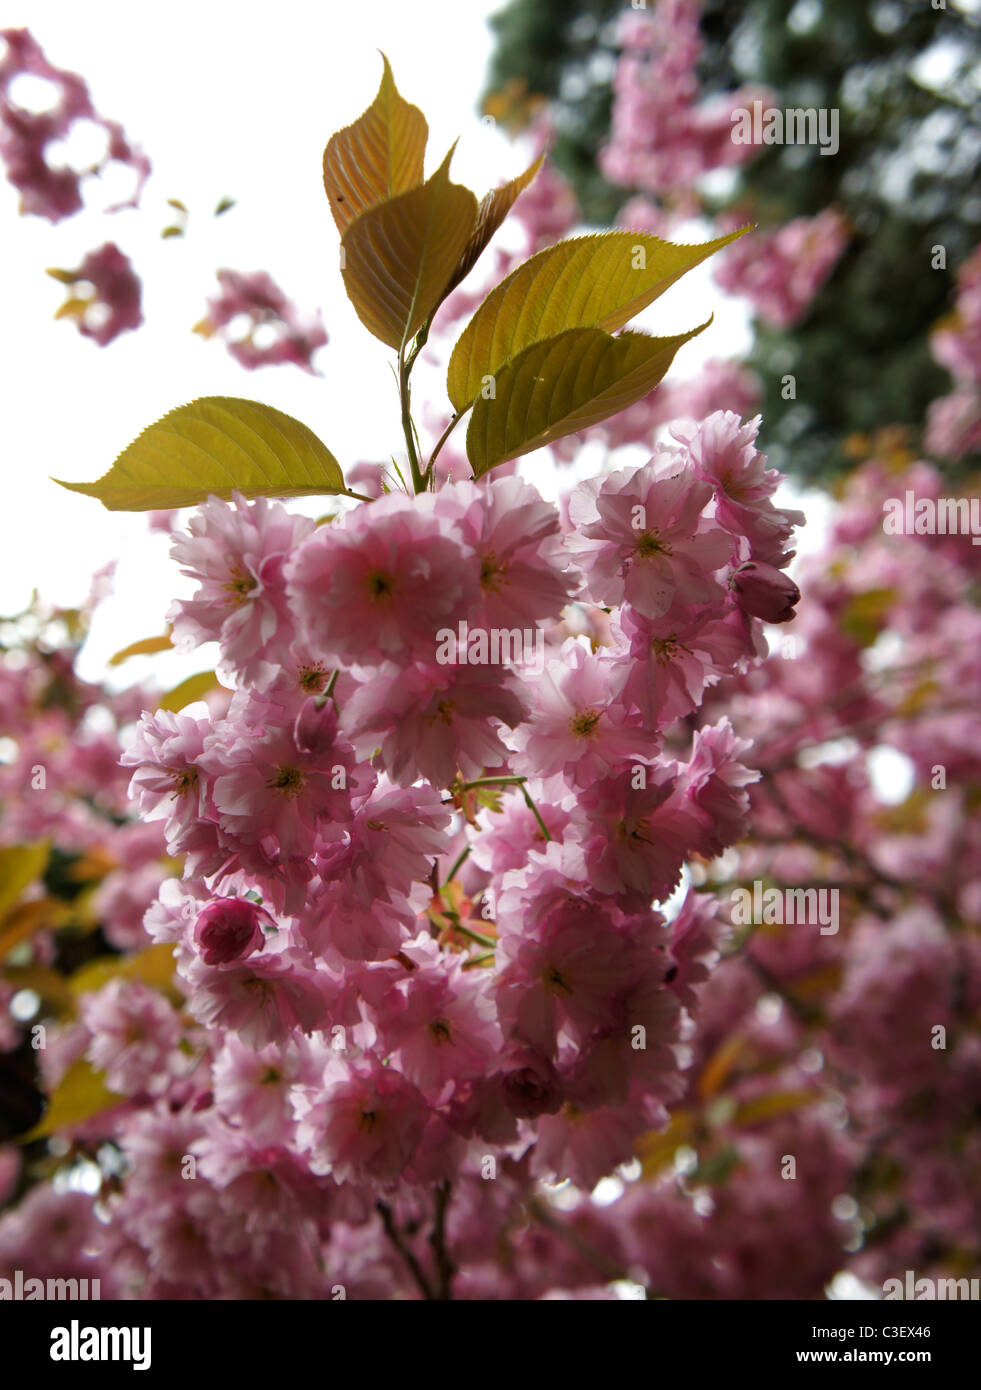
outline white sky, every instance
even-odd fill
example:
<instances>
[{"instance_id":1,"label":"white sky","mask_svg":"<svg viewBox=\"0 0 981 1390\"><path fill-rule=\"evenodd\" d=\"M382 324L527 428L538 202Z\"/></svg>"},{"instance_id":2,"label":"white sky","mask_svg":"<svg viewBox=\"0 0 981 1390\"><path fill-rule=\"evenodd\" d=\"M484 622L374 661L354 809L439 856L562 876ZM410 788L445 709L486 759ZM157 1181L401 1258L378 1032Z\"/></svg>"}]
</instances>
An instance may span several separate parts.
<instances>
[{"instance_id":1,"label":"white sky","mask_svg":"<svg viewBox=\"0 0 981 1390\"><path fill-rule=\"evenodd\" d=\"M28 26L53 64L84 76L99 114L121 122L129 138L147 151L155 166L139 209L105 217L97 210L114 199L90 180L89 208L55 226L37 217L18 217L16 191L0 182L3 452L0 456L0 615L25 606L34 587L54 603L81 602L94 569L118 557L115 595L104 604L82 657L81 674L98 679L111 652L135 639L161 631L169 599L190 590L169 558L166 537L148 533L145 514L108 513L99 503L56 487L48 477L95 480L140 430L173 407L198 396L220 394L257 398L292 413L319 433L344 466L403 448L389 352L363 329L346 299L337 265L338 240L321 182L321 150L330 134L359 115L375 95L385 49L403 95L422 108L431 126L427 173L460 135L452 174L479 193L523 167L522 155L475 113L492 46L485 20L501 0L281 0L274 6L249 0L174 0L164 7L124 0L10 0L4 8L3 27ZM288 366L244 372L217 340L206 341L190 331L216 287L215 270L226 266L240 271L267 270L302 309L322 308L330 342L318 355L319 378ZM68 323L51 319L64 293L44 267L71 267L106 240L115 240L143 278L145 325L100 349ZM662 333L681 331L716 313L714 325L681 352L674 376L692 376L703 358L738 353L749 344L745 310L710 286L702 266L637 321ZM200 653L136 659L116 672L116 685L154 674L165 686L206 665ZM159 231L173 219L166 198L177 197L190 209L186 238L162 239ZM424 385L440 391L440 378L419 365L413 405L420 419ZM211 213L225 194L238 205L221 219ZM293 500L290 506L320 515L324 503ZM446 394L433 394L442 413Z\"/></svg>"}]
</instances>

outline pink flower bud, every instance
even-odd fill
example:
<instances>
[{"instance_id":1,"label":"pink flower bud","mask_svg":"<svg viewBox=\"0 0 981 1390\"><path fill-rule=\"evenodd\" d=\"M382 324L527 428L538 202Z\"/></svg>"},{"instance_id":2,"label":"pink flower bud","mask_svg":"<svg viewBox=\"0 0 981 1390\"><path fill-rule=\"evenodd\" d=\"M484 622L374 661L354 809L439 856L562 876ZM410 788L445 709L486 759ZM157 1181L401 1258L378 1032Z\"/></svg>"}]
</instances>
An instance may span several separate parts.
<instances>
[{"instance_id":1,"label":"pink flower bud","mask_svg":"<svg viewBox=\"0 0 981 1390\"><path fill-rule=\"evenodd\" d=\"M214 899L198 914L194 929L194 937L206 965L217 965L226 963L250 954L261 947L263 938L260 922L271 918L258 905L244 898L224 897Z\"/></svg>"},{"instance_id":2,"label":"pink flower bud","mask_svg":"<svg viewBox=\"0 0 981 1390\"><path fill-rule=\"evenodd\" d=\"M797 585L782 571L768 564L757 561L749 561L736 570L732 578L732 588L737 596L737 602L744 611L767 622L776 624L790 621L795 617L794 608L801 596Z\"/></svg>"},{"instance_id":3,"label":"pink flower bud","mask_svg":"<svg viewBox=\"0 0 981 1390\"><path fill-rule=\"evenodd\" d=\"M294 737L298 748L305 753L315 755L327 753L335 744L338 722L338 715L333 701L319 696L312 696L304 702L297 716L294 727Z\"/></svg>"},{"instance_id":4,"label":"pink flower bud","mask_svg":"<svg viewBox=\"0 0 981 1390\"><path fill-rule=\"evenodd\" d=\"M525 1119L534 1119L543 1114L555 1114L560 1108L563 1100L556 1071L548 1059L527 1049L510 1060L510 1069L504 1074L502 1082L505 1105L514 1116Z\"/></svg>"}]
</instances>

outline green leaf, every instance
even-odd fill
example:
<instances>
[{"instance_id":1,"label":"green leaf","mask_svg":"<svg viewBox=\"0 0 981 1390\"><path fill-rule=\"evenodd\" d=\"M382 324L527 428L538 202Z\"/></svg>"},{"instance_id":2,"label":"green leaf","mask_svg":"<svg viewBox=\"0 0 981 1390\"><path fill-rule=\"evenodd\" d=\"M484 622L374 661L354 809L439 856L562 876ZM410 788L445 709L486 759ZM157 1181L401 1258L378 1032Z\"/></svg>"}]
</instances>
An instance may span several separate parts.
<instances>
[{"instance_id":1,"label":"green leaf","mask_svg":"<svg viewBox=\"0 0 981 1390\"><path fill-rule=\"evenodd\" d=\"M108 510L135 511L196 506L212 495L228 500L236 490L248 498L333 494L345 490L341 469L333 455L312 431L291 416L265 404L242 399L216 396L201 398L171 411L142 432L119 456L105 475L95 483L75 483L52 479L69 490L97 498Z\"/></svg>"},{"instance_id":2,"label":"green leaf","mask_svg":"<svg viewBox=\"0 0 981 1390\"><path fill-rule=\"evenodd\" d=\"M50 842L48 840L0 847L0 918L17 904L24 890L43 874L50 856Z\"/></svg>"},{"instance_id":3,"label":"green leaf","mask_svg":"<svg viewBox=\"0 0 981 1390\"><path fill-rule=\"evenodd\" d=\"M50 1097L48 1107L40 1123L20 1139L23 1144L52 1134L61 1129L76 1125L122 1103L126 1098L111 1091L104 1085L104 1074L93 1068L83 1057L71 1065Z\"/></svg>"},{"instance_id":4,"label":"green leaf","mask_svg":"<svg viewBox=\"0 0 981 1390\"><path fill-rule=\"evenodd\" d=\"M44 965L29 964L24 966L6 966L3 971L3 979L16 989L30 989L37 993L52 1013L59 1017L73 1014L75 1002L64 976L56 970Z\"/></svg>"},{"instance_id":5,"label":"green leaf","mask_svg":"<svg viewBox=\"0 0 981 1390\"><path fill-rule=\"evenodd\" d=\"M744 1103L737 1108L733 1121L736 1126L747 1125L795 1112L817 1102L821 1097L814 1091L795 1090L759 1096Z\"/></svg>"},{"instance_id":6,"label":"green leaf","mask_svg":"<svg viewBox=\"0 0 981 1390\"><path fill-rule=\"evenodd\" d=\"M690 1185L704 1184L719 1185L725 1183L735 1169L742 1161L739 1149L733 1145L727 1145L707 1159L699 1163L695 1170L689 1175L688 1181Z\"/></svg>"},{"instance_id":7,"label":"green leaf","mask_svg":"<svg viewBox=\"0 0 981 1390\"><path fill-rule=\"evenodd\" d=\"M493 380L493 394L476 400L467 436L467 453L477 478L499 463L521 456L570 433L579 431L625 409L648 393L663 378L678 348L709 326L710 320L686 334L658 339L632 331L615 337L597 328L572 329L530 346L498 372Z\"/></svg>"},{"instance_id":8,"label":"green leaf","mask_svg":"<svg viewBox=\"0 0 981 1390\"><path fill-rule=\"evenodd\" d=\"M15 948L40 929L56 929L65 923L66 913L65 905L48 896L26 900L10 910L0 918L0 960L5 959Z\"/></svg>"},{"instance_id":9,"label":"green leaf","mask_svg":"<svg viewBox=\"0 0 981 1390\"><path fill-rule=\"evenodd\" d=\"M423 179L424 156L428 135L427 120L418 108L404 100L397 90L387 57L382 53L384 68L380 87L373 103L354 123L332 136L325 149L323 159L324 184L333 217L341 234L360 215L372 207L420 185Z\"/></svg>"},{"instance_id":10,"label":"green leaf","mask_svg":"<svg viewBox=\"0 0 981 1390\"><path fill-rule=\"evenodd\" d=\"M135 641L112 655L108 661L108 665L112 667L118 666L133 656L147 654L174 649L169 629L166 633Z\"/></svg>"},{"instance_id":11,"label":"green leaf","mask_svg":"<svg viewBox=\"0 0 981 1390\"><path fill-rule=\"evenodd\" d=\"M896 589L884 587L853 594L843 609L839 618L841 630L851 640L863 648L870 646L877 640L886 623L888 614L896 599Z\"/></svg>"},{"instance_id":12,"label":"green leaf","mask_svg":"<svg viewBox=\"0 0 981 1390\"><path fill-rule=\"evenodd\" d=\"M627 231L606 232L563 241L532 256L496 287L478 308L454 348L449 365L447 383L449 398L458 411L466 409L480 394L484 381L531 344L572 328L596 327L611 333L619 329L693 267L748 230L744 228L700 245L677 245L646 234Z\"/></svg>"},{"instance_id":13,"label":"green leaf","mask_svg":"<svg viewBox=\"0 0 981 1390\"><path fill-rule=\"evenodd\" d=\"M175 966L173 945L165 942L150 946L135 954L102 957L91 960L71 975L67 984L73 995L98 990L113 979L138 980L165 993L175 1005L183 1003L183 996L174 984Z\"/></svg>"},{"instance_id":14,"label":"green leaf","mask_svg":"<svg viewBox=\"0 0 981 1390\"><path fill-rule=\"evenodd\" d=\"M222 688L214 671L196 673L188 677L162 697L157 706L157 710L178 712L188 704L201 699L212 690Z\"/></svg>"},{"instance_id":15,"label":"green leaf","mask_svg":"<svg viewBox=\"0 0 981 1390\"><path fill-rule=\"evenodd\" d=\"M468 189L451 182L448 175L453 149L427 183L366 210L348 226L341 239L344 253L342 275L347 293L361 321L375 337L398 351L424 325L443 298L471 236L477 216L477 197Z\"/></svg>"}]
</instances>

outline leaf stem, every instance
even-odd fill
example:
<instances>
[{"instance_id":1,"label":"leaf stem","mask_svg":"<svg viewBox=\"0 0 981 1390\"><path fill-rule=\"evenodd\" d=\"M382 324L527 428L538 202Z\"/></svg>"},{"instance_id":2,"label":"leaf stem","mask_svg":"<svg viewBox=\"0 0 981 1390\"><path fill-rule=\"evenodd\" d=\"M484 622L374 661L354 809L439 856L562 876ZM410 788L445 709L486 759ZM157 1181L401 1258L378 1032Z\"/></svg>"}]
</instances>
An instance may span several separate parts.
<instances>
[{"instance_id":1,"label":"leaf stem","mask_svg":"<svg viewBox=\"0 0 981 1390\"><path fill-rule=\"evenodd\" d=\"M477 943L492 950L496 949L496 942L490 938L456 921L453 923L452 930L471 939Z\"/></svg>"},{"instance_id":2,"label":"leaf stem","mask_svg":"<svg viewBox=\"0 0 981 1390\"><path fill-rule=\"evenodd\" d=\"M410 351L409 359L405 357L404 344L400 350L398 363L399 393L401 408L401 421L406 445L414 492L418 494L426 490L426 484L420 469L420 464L415 441L410 406L409 375L417 353L416 346Z\"/></svg>"},{"instance_id":3,"label":"leaf stem","mask_svg":"<svg viewBox=\"0 0 981 1390\"><path fill-rule=\"evenodd\" d=\"M453 879L460 868L470 854L471 850L471 845L466 845L452 865L446 877L447 882Z\"/></svg>"},{"instance_id":4,"label":"leaf stem","mask_svg":"<svg viewBox=\"0 0 981 1390\"><path fill-rule=\"evenodd\" d=\"M551 841L552 838L538 809L523 783L521 786L521 791L526 803L533 814L546 841Z\"/></svg>"},{"instance_id":5,"label":"leaf stem","mask_svg":"<svg viewBox=\"0 0 981 1390\"><path fill-rule=\"evenodd\" d=\"M475 956L470 956L463 964L461 969L465 970L479 967L494 959L495 953L492 949L482 954Z\"/></svg>"},{"instance_id":6,"label":"leaf stem","mask_svg":"<svg viewBox=\"0 0 981 1390\"><path fill-rule=\"evenodd\" d=\"M467 791L479 786L504 785L515 785L519 786L526 803L533 814L546 841L551 841L552 838L536 805L525 787L526 777L514 775L508 776L481 778L463 784L462 790Z\"/></svg>"},{"instance_id":7,"label":"leaf stem","mask_svg":"<svg viewBox=\"0 0 981 1390\"><path fill-rule=\"evenodd\" d=\"M451 433L466 411L455 412L434 447L425 470L425 476L428 480L432 474L434 461Z\"/></svg>"},{"instance_id":8,"label":"leaf stem","mask_svg":"<svg viewBox=\"0 0 981 1390\"><path fill-rule=\"evenodd\" d=\"M507 776L495 776L476 779L464 783L462 790L466 791L478 787L496 785L514 785L523 783L526 779L522 776L511 775Z\"/></svg>"}]
</instances>

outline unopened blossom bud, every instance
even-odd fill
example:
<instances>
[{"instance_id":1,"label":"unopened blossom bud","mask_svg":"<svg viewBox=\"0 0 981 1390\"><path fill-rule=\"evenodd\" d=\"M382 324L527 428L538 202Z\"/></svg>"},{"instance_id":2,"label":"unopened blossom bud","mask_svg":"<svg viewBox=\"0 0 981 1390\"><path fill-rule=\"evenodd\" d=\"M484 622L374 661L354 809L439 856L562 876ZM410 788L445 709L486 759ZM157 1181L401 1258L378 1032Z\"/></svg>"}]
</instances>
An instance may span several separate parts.
<instances>
[{"instance_id":1,"label":"unopened blossom bud","mask_svg":"<svg viewBox=\"0 0 981 1390\"><path fill-rule=\"evenodd\" d=\"M794 607L801 597L799 588L784 572L770 565L757 561L749 561L736 570L732 578L732 587L740 607L748 614L774 624L787 622L795 618Z\"/></svg>"},{"instance_id":2,"label":"unopened blossom bud","mask_svg":"<svg viewBox=\"0 0 981 1390\"><path fill-rule=\"evenodd\" d=\"M335 745L338 723L337 711L332 699L313 695L305 701L296 718L294 728L294 737L298 748L308 754L316 755L328 752Z\"/></svg>"},{"instance_id":3,"label":"unopened blossom bud","mask_svg":"<svg viewBox=\"0 0 981 1390\"><path fill-rule=\"evenodd\" d=\"M213 900L198 914L194 929L194 937L205 963L209 965L220 965L251 954L261 946L263 939L260 921L270 920L268 914L247 898L221 897Z\"/></svg>"},{"instance_id":4,"label":"unopened blossom bud","mask_svg":"<svg viewBox=\"0 0 981 1390\"><path fill-rule=\"evenodd\" d=\"M505 1073L502 1083L505 1103L509 1111L518 1118L533 1119L543 1114L554 1114L560 1109L563 1099L557 1073L548 1059L528 1049L519 1053L511 1062L511 1068Z\"/></svg>"}]
</instances>

